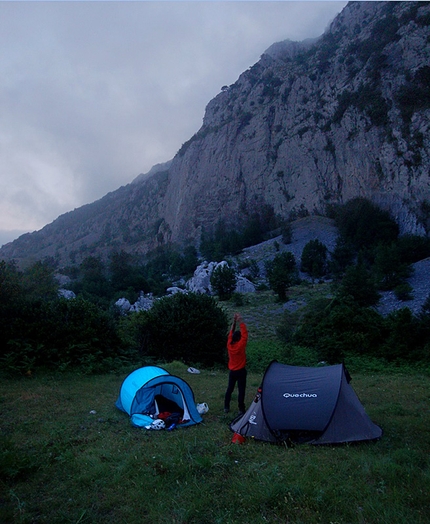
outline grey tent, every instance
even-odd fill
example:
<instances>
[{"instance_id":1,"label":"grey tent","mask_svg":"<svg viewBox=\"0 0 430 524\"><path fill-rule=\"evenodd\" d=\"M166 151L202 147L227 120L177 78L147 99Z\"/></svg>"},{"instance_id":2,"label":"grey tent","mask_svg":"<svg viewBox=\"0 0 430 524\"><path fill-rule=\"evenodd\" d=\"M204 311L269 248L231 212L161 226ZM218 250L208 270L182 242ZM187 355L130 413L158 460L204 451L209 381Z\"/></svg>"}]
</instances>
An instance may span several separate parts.
<instances>
[{"instance_id":1,"label":"grey tent","mask_svg":"<svg viewBox=\"0 0 430 524\"><path fill-rule=\"evenodd\" d=\"M230 425L232 431L243 436L270 442L306 442L314 444L332 444L379 439L382 434L382 429L371 421L349 382L350 378L343 364L320 367L302 367L285 365L274 361L267 368L260 387L251 405L244 415L234 420Z\"/></svg>"}]
</instances>

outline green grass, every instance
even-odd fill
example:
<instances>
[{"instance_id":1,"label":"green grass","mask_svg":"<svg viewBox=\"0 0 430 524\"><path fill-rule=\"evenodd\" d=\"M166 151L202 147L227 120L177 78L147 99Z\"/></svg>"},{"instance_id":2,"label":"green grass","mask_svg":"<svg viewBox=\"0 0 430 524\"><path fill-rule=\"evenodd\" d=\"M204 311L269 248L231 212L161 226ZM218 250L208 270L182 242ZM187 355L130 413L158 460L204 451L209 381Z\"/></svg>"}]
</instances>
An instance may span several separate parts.
<instances>
[{"instance_id":1,"label":"green grass","mask_svg":"<svg viewBox=\"0 0 430 524\"><path fill-rule=\"evenodd\" d=\"M152 432L132 427L127 416L113 406L126 373L89 376L66 374L44 374L18 379L3 378L0 388L1 438L0 455L0 523L159 523L208 524L223 523L382 524L427 523L430 512L429 446L430 438L429 394L430 378L423 374L354 374L352 384L371 418L384 429L381 441L354 445L315 447L307 445L288 447L248 440L242 445L232 444L228 424L232 418L221 411L228 374L224 371L202 370L200 375L187 374L185 364L173 363L165 367L172 373L183 377L193 389L196 401L209 403L209 411L200 425L168 432ZM261 373L249 373L247 403L251 401L261 379Z\"/></svg>"}]
</instances>

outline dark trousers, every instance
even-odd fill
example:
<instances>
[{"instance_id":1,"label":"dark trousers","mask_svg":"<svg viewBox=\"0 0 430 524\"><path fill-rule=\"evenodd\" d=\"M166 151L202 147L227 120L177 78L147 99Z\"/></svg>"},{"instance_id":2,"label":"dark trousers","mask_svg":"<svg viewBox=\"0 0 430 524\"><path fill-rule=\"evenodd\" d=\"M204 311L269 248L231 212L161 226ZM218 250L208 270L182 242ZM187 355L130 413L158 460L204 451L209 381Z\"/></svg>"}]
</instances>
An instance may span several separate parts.
<instances>
[{"instance_id":1,"label":"dark trousers","mask_svg":"<svg viewBox=\"0 0 430 524\"><path fill-rule=\"evenodd\" d=\"M247 372L246 368L242 368L242 369L234 371L230 370L229 375L228 386L225 395L224 408L229 410L230 406L231 397L235 387L236 383L238 384L238 403L239 411L245 412L245 398L246 382Z\"/></svg>"}]
</instances>

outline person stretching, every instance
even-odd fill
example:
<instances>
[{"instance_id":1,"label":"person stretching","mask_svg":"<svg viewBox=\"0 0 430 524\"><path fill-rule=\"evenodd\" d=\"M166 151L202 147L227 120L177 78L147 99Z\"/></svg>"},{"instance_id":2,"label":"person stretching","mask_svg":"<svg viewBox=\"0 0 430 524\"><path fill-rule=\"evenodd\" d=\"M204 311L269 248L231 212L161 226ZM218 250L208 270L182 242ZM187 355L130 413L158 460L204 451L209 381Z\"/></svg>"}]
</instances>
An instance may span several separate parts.
<instances>
[{"instance_id":1,"label":"person stretching","mask_svg":"<svg viewBox=\"0 0 430 524\"><path fill-rule=\"evenodd\" d=\"M234 313L233 322L227 338L228 362L229 373L228 386L225 394L224 407L224 412L228 413L230 409L230 405L231 397L237 381L238 387L238 400L239 414L245 413L245 397L247 370L246 369L246 348L248 337L248 330L239 313ZM238 323L239 329L235 329Z\"/></svg>"}]
</instances>

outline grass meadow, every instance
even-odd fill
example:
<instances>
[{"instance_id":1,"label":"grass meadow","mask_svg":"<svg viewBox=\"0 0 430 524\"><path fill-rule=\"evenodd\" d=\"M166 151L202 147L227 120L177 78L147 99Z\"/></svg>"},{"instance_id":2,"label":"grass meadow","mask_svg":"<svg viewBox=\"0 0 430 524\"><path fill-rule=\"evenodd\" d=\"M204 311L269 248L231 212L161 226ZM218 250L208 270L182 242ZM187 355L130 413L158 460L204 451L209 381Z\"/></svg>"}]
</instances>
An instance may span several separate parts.
<instances>
[{"instance_id":1,"label":"grass meadow","mask_svg":"<svg viewBox=\"0 0 430 524\"><path fill-rule=\"evenodd\" d=\"M131 426L127 415L117 410L114 404L126 372L92 376L72 374L35 374L17 379L3 378L0 388L1 437L0 456L0 523L82 523L126 524L154 523L211 524L219 523L370 524L428 524L430 516L430 480L429 476L430 424L429 404L430 378L424 374L354 373L352 384L372 420L382 426L385 435L378 442L322 447L304 445L289 447L248 440L242 445L231 443L232 434L228 426L234 414L223 414L223 396L227 381L227 371L202 370L199 375L188 374L186 365L176 362L164 366L169 372L185 379L193 389L196 402L208 402L209 411L200 425L169 431L152 432ZM247 399L250 403L261 380L261 373L249 373Z\"/></svg>"}]
</instances>

